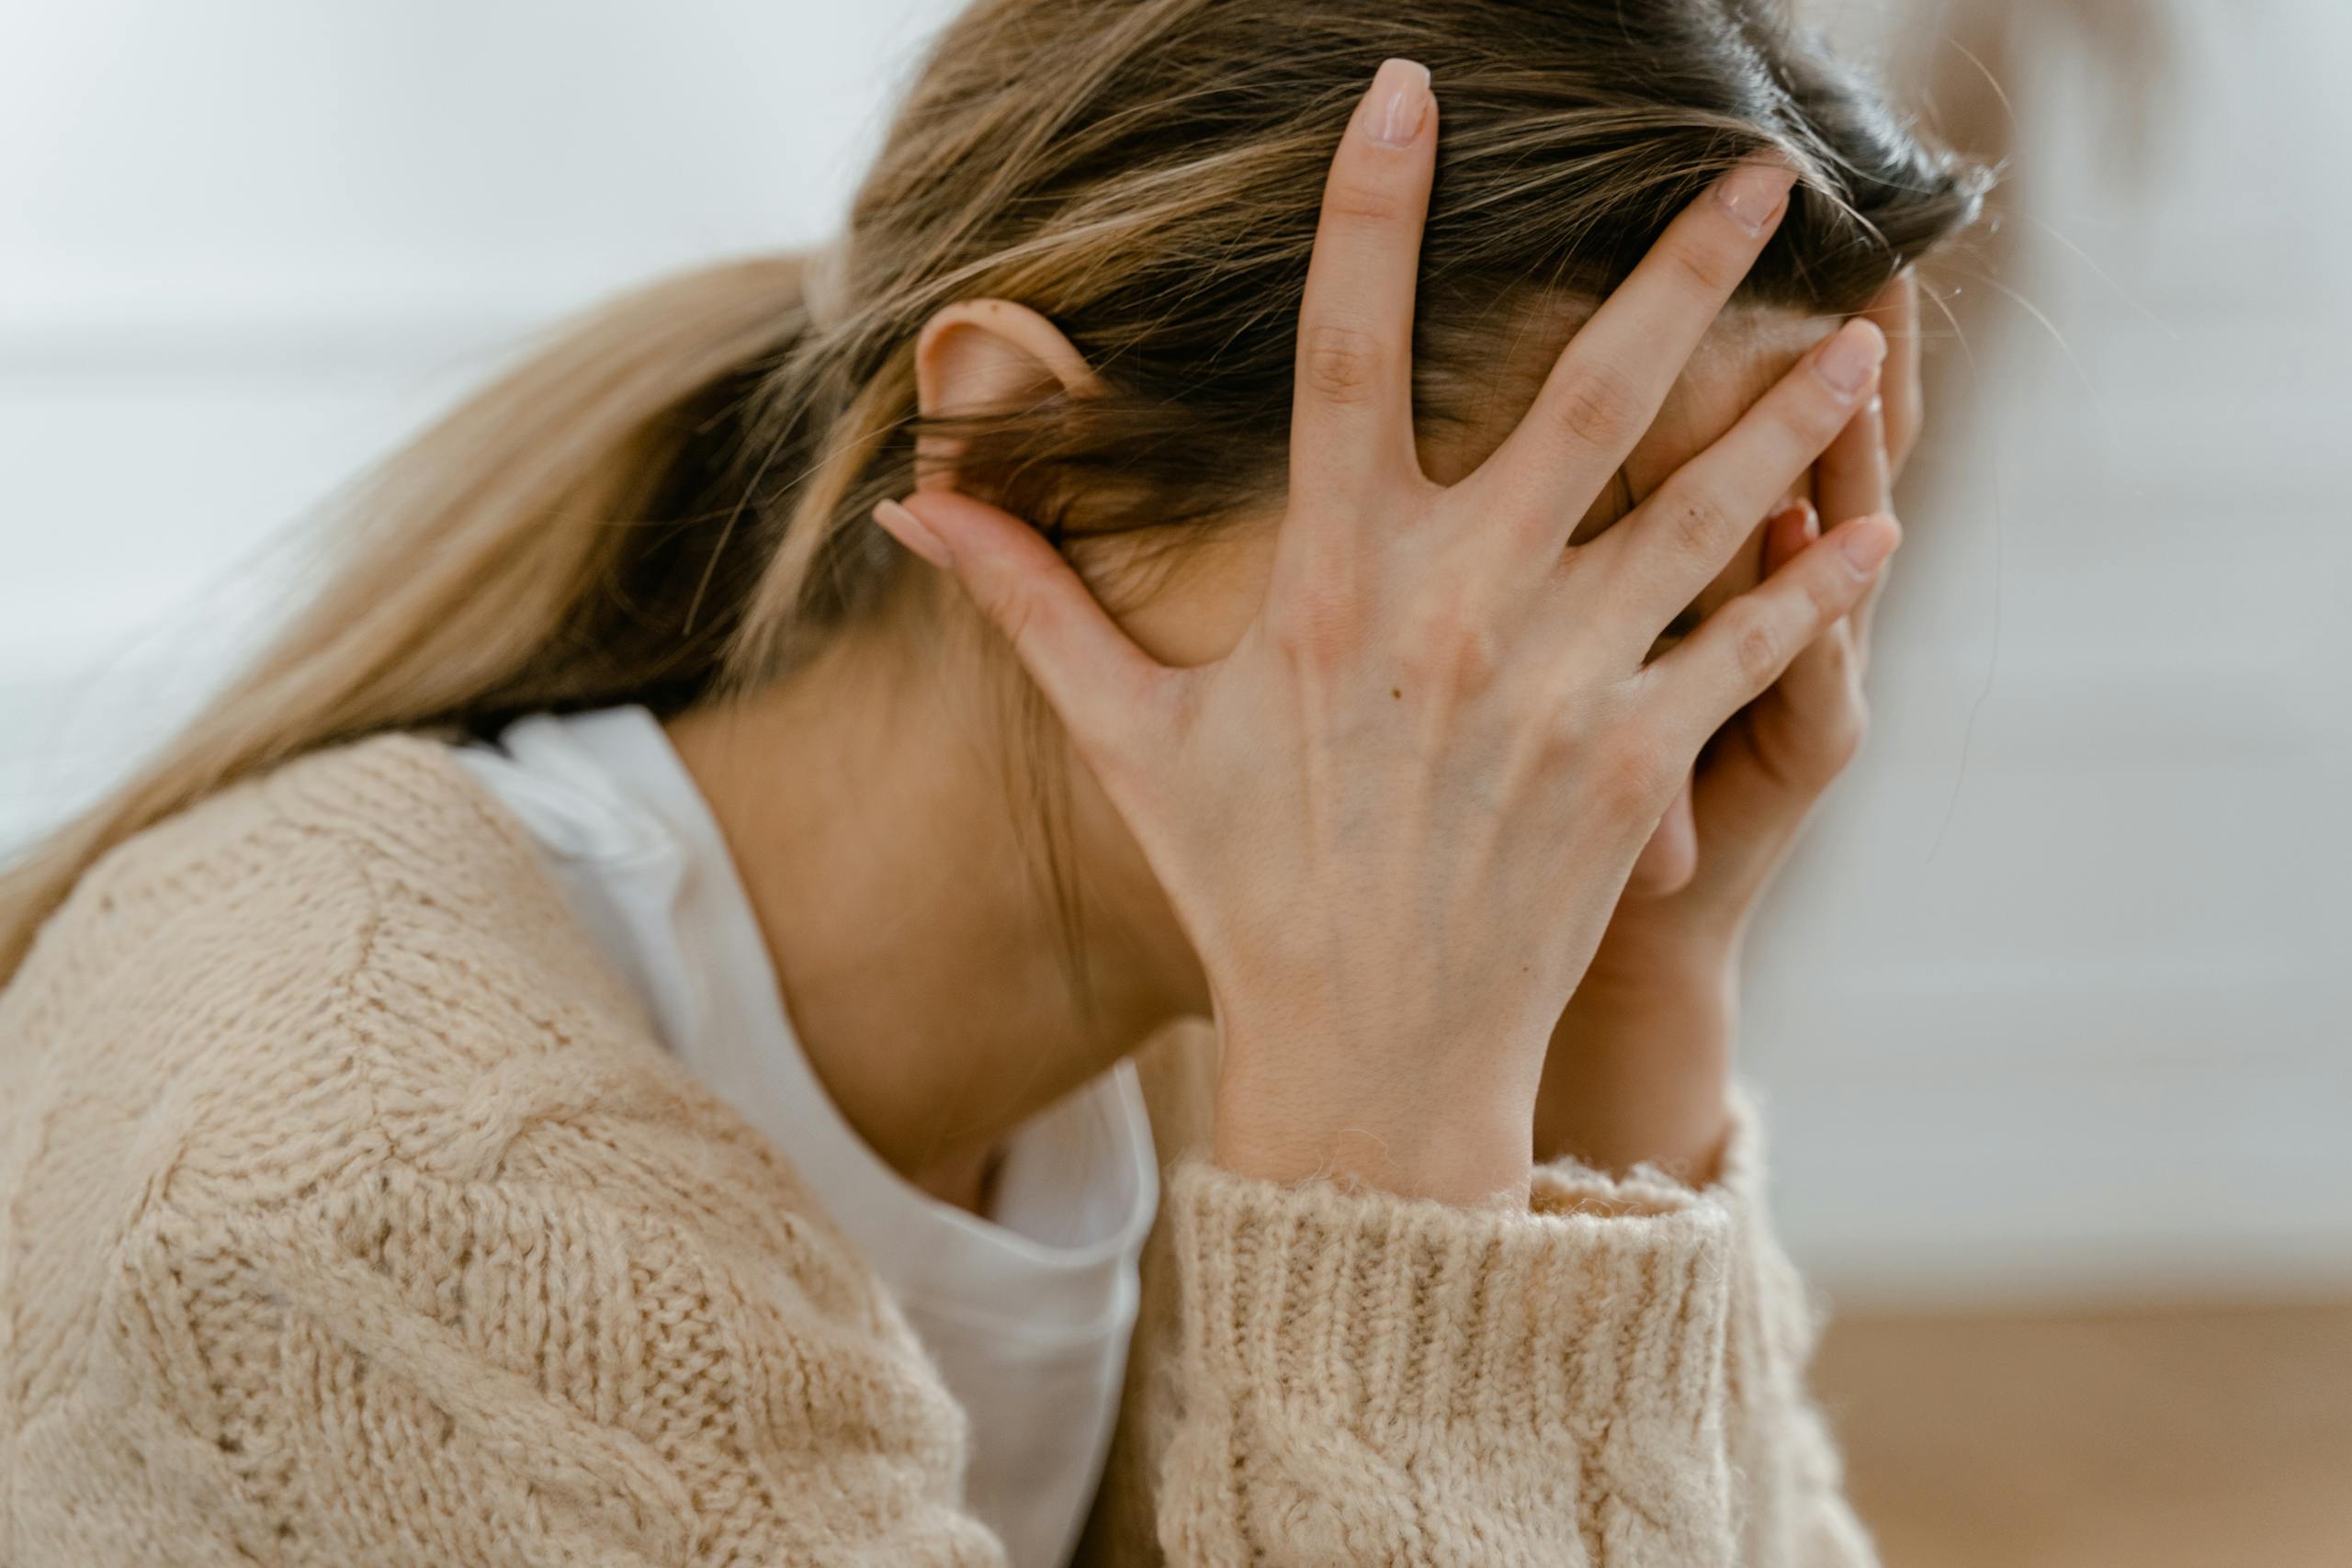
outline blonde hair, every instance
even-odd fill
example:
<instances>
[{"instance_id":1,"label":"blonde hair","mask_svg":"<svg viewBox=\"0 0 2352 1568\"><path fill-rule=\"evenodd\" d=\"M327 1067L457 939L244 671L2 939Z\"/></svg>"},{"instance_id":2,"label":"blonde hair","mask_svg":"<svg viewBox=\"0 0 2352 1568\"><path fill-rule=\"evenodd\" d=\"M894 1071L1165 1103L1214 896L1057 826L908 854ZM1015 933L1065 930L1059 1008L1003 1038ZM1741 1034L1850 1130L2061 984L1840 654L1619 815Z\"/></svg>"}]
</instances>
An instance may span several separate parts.
<instances>
[{"instance_id":1,"label":"blonde hair","mask_svg":"<svg viewBox=\"0 0 2352 1568\"><path fill-rule=\"evenodd\" d=\"M1462 418L1485 389L1478 372L1509 298L1528 289L1598 298L1709 178L1747 154L1776 147L1805 172L1788 219L1743 288L1747 300L1821 312L1857 310L1892 273L1973 218L1984 173L1928 146L1765 0L1437 0L1375 8L1353 0L979 0L938 39L856 196L840 242L821 255L741 261L659 283L593 314L431 428L357 491L337 573L272 646L134 776L0 877L0 980L16 969L41 921L109 847L217 789L300 753L386 728L484 729L524 711L641 701L663 712L776 678L832 628L875 605L903 563L868 515L874 502L911 489L917 411L910 345L925 318L957 297L1019 299L1055 320L1097 370L1102 389L961 422L960 482L1061 536L1205 525L1281 487L1294 328L1329 152L1377 62L1402 53L1431 66L1446 118L1423 255L1416 357L1421 418Z\"/></svg>"}]
</instances>

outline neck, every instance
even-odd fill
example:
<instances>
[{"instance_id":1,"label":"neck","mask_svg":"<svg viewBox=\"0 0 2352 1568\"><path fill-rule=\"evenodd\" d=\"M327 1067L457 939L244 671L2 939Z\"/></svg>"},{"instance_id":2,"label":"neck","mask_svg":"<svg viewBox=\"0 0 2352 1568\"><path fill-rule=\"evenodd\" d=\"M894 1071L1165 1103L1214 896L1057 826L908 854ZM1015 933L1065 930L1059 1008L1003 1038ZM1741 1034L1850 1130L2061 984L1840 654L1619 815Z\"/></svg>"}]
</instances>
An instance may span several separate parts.
<instances>
[{"instance_id":1,"label":"neck","mask_svg":"<svg viewBox=\"0 0 2352 1568\"><path fill-rule=\"evenodd\" d=\"M950 1201L978 1208L992 1155L1010 1129L1110 1066L1159 1026L1195 1006L1183 947L1130 846L1133 871L1088 876L1087 973L1093 1006L1083 1006L1072 983L1053 886L1040 866L1043 826L1023 787L1023 764L991 660L900 656L877 633L850 636L787 681L743 701L685 712L666 726L684 762L707 800L746 887L804 1051L841 1111L875 1151L905 1177ZM1108 811L1090 786L1073 790L1075 859L1105 836Z\"/></svg>"}]
</instances>

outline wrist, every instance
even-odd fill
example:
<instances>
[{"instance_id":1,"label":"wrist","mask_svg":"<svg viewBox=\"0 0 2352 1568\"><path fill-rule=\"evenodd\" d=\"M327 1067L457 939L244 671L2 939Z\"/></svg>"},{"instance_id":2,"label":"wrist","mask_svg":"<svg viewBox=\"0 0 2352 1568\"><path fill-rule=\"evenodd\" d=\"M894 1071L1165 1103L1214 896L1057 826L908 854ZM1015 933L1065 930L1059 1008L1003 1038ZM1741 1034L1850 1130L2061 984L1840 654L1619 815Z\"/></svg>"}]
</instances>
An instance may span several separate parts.
<instances>
[{"instance_id":1,"label":"wrist","mask_svg":"<svg viewBox=\"0 0 2352 1568\"><path fill-rule=\"evenodd\" d=\"M1740 962L1736 943L1691 943L1647 948L1637 953L1620 948L1591 965L1553 1034L1548 1055L1555 1059L1565 1052L1623 1055L1677 1070L1728 1057L1739 1018Z\"/></svg>"},{"instance_id":2,"label":"wrist","mask_svg":"<svg viewBox=\"0 0 2352 1568\"><path fill-rule=\"evenodd\" d=\"M1628 897L1623 901L1579 987L1579 994L1595 983L1628 990L1667 990L1679 996L1698 996L1736 983L1742 960L1747 920L1744 911L1647 904Z\"/></svg>"},{"instance_id":3,"label":"wrist","mask_svg":"<svg viewBox=\"0 0 2352 1568\"><path fill-rule=\"evenodd\" d=\"M1542 1164L1565 1159L1619 1177L1639 1167L1652 1167L1697 1187L1711 1181L1732 1123L1729 1074L1710 1072L1703 1079L1668 1084L1656 1077L1619 1075L1616 1082L1604 1071L1576 1074L1573 1090L1540 1103L1533 1121L1534 1156Z\"/></svg>"},{"instance_id":4,"label":"wrist","mask_svg":"<svg viewBox=\"0 0 2352 1568\"><path fill-rule=\"evenodd\" d=\"M1219 1084L1215 1125L1214 1163L1232 1173L1288 1185L1322 1179L1348 1187L1470 1207L1526 1203L1533 1169L1531 1097L1526 1091L1464 1094L1457 1085L1442 1096L1427 1091L1390 1097L1370 1097L1338 1075L1298 1091L1229 1072Z\"/></svg>"},{"instance_id":5,"label":"wrist","mask_svg":"<svg viewBox=\"0 0 2352 1568\"><path fill-rule=\"evenodd\" d=\"M1516 1013L1374 999L1369 985L1353 989L1325 987L1303 1005L1299 997L1219 997L1220 1064L1216 1103L1214 1160L1234 1173L1289 1185L1321 1179L1345 1186L1463 1206L1526 1203L1532 1178L1532 1106L1557 1003L1521 1003ZM1435 1002L1462 999L1432 986Z\"/></svg>"},{"instance_id":6,"label":"wrist","mask_svg":"<svg viewBox=\"0 0 2352 1568\"><path fill-rule=\"evenodd\" d=\"M1532 1118L1535 1157L1542 1162L1569 1156L1597 1168L1618 1173L1646 1163L1697 1181L1710 1173L1730 1123L1729 1096L1738 1014L1736 965L1726 961L1589 977L1562 1020L1547 1055Z\"/></svg>"}]
</instances>

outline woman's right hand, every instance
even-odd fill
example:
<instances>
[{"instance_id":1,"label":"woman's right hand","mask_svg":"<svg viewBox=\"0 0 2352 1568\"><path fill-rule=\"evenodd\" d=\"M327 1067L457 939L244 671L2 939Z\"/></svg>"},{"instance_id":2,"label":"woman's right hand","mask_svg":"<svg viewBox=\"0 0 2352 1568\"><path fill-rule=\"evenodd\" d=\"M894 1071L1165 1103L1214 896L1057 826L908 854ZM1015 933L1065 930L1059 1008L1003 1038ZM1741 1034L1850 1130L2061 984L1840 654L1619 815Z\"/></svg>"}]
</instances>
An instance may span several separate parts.
<instances>
[{"instance_id":1,"label":"woman's right hand","mask_svg":"<svg viewBox=\"0 0 2352 1568\"><path fill-rule=\"evenodd\" d=\"M1477 471L1447 489L1419 470L1408 365L1418 251L1433 165L1437 112L1421 67L1391 60L1358 107L1333 163L1301 310L1287 503L1261 613L1224 659L1191 669L1162 666L1128 639L1037 530L979 501L933 488L877 508L877 522L951 572L1008 637L1148 859L1204 967L1224 1040L1216 1154L1228 1169L1284 1181L1324 1176L1459 1203L1524 1198L1530 1179L1532 1107L1550 1032L1582 975L1634 861L1705 739L1860 598L1899 536L1891 517L1847 521L1646 665L1647 651L1870 395L1885 340L1868 321L1847 323L1615 527L1571 548L1569 532L1615 473L1783 212L1792 173L1765 164L1737 169L1686 210L1569 344L1520 425Z\"/></svg>"}]
</instances>

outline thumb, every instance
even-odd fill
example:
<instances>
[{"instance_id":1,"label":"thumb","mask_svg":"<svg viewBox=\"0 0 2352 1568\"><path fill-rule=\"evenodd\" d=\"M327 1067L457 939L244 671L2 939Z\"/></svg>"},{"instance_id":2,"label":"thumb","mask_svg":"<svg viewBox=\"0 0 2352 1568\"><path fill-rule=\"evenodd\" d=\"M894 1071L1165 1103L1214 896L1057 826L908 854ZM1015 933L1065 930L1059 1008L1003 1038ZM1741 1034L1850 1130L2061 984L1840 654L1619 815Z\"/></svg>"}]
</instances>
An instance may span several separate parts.
<instances>
[{"instance_id":1,"label":"thumb","mask_svg":"<svg viewBox=\"0 0 2352 1568\"><path fill-rule=\"evenodd\" d=\"M976 606L997 626L1077 739L1100 743L1116 722L1134 714L1167 671L1135 644L1112 620L1071 567L1027 522L954 491L922 490L901 501L885 500L873 509L875 521L914 553L954 576Z\"/></svg>"}]
</instances>

